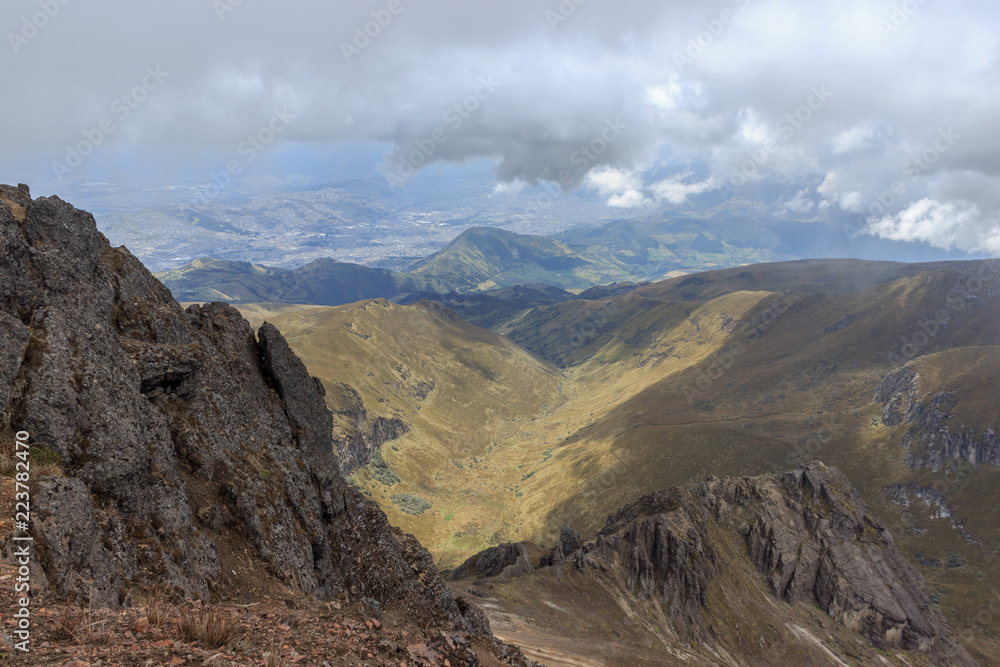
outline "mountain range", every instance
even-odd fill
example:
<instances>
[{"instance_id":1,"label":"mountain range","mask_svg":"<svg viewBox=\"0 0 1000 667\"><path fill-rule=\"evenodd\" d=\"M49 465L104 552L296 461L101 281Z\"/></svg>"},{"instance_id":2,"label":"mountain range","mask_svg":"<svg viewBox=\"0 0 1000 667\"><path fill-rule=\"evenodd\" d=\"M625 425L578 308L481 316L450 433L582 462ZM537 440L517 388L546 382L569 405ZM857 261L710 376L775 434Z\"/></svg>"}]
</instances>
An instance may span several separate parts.
<instances>
[{"instance_id":1,"label":"mountain range","mask_svg":"<svg viewBox=\"0 0 1000 667\"><path fill-rule=\"evenodd\" d=\"M408 428L379 449L376 461L354 471L355 482L384 508L393 523L419 536L446 570L482 549L505 543L552 544L564 522L589 535L600 529L606 516L638 495L719 475L768 474L818 458L839 467L890 527L896 543L926 577L929 593L949 608L953 622L972 634L997 632L995 615L985 616L997 592L981 584L1000 575L997 478L1000 414L993 399L1000 363L1000 271L994 261L911 264L854 260L805 260L705 272L645 285L629 285L565 298L547 288L507 288L529 307L512 309L500 296L471 294L457 299L502 338L466 324L450 309L428 300L404 306L382 300L286 313L272 319L325 383L349 376L371 418L397 419Z\"/></svg>"},{"instance_id":2,"label":"mountain range","mask_svg":"<svg viewBox=\"0 0 1000 667\"><path fill-rule=\"evenodd\" d=\"M1000 561L999 484L1000 271L995 260L914 264L852 260L810 260L752 264L653 281L620 271L624 255L607 254L611 285L587 289L599 274L579 244L477 230L405 271L406 293L366 294L362 278L329 282L321 270L267 270L244 265L223 290L228 264L191 269L222 272L178 297L197 296L203 287L245 304L196 304L186 308L125 249L111 247L89 215L54 197L32 199L26 186L0 189L0 400L4 468L12 473L23 434L30 440L33 557L33 589L54 616L36 615L43 659L85 646L95 660L120 660L127 648L158 665L171 653L223 664L282 663L444 664L703 665L780 664L996 664L1000 616L993 612ZM68 629L74 605L114 608L123 641ZM215 652L207 634L183 620L236 617L242 638ZM297 296L324 292L361 298L330 307ZM255 627L301 639L276 650ZM163 595L178 622L151 623ZM688 240L706 252L719 249L708 234ZM14 510L13 484L0 486L0 501Z\"/></svg>"}]
</instances>

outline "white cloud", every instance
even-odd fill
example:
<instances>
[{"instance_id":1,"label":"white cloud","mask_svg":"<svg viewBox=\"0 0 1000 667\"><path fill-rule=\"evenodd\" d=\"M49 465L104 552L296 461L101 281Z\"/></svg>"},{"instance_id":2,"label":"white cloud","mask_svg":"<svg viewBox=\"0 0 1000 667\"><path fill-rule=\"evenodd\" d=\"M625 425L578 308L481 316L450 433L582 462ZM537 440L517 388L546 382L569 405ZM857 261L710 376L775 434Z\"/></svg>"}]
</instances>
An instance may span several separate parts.
<instances>
[{"instance_id":1,"label":"white cloud","mask_svg":"<svg viewBox=\"0 0 1000 667\"><path fill-rule=\"evenodd\" d=\"M641 192L633 189L629 189L619 195L612 196L607 200L607 204L612 207L623 208L635 208L643 206L650 202Z\"/></svg>"},{"instance_id":2,"label":"white cloud","mask_svg":"<svg viewBox=\"0 0 1000 667\"><path fill-rule=\"evenodd\" d=\"M875 135L874 129L868 125L856 125L835 135L833 139L833 151L838 154L851 152L867 146Z\"/></svg>"},{"instance_id":3,"label":"white cloud","mask_svg":"<svg viewBox=\"0 0 1000 667\"><path fill-rule=\"evenodd\" d=\"M606 199L606 203L611 207L622 208L634 208L642 206L648 203L647 198L641 193L642 183L640 175L634 172L607 167L590 173L587 178L587 186L597 190L601 197Z\"/></svg>"},{"instance_id":4,"label":"white cloud","mask_svg":"<svg viewBox=\"0 0 1000 667\"><path fill-rule=\"evenodd\" d=\"M946 250L956 249L968 252L984 252L1000 254L1000 219L995 215L985 215L975 203L964 201L942 203L926 197L914 203L901 212L870 221L867 232L888 239L903 241L922 241Z\"/></svg>"},{"instance_id":5,"label":"white cloud","mask_svg":"<svg viewBox=\"0 0 1000 667\"><path fill-rule=\"evenodd\" d=\"M798 191L794 197L783 203L783 208L796 213L806 213L810 212L816 208L816 202L810 196L810 192L807 188Z\"/></svg>"},{"instance_id":6,"label":"white cloud","mask_svg":"<svg viewBox=\"0 0 1000 667\"><path fill-rule=\"evenodd\" d=\"M712 176L703 181L695 183L685 183L681 181L689 175L685 174L678 177L667 178L653 184L650 188L658 200L664 200L674 205L679 205L685 203L690 195L698 194L719 188L719 185Z\"/></svg>"}]
</instances>

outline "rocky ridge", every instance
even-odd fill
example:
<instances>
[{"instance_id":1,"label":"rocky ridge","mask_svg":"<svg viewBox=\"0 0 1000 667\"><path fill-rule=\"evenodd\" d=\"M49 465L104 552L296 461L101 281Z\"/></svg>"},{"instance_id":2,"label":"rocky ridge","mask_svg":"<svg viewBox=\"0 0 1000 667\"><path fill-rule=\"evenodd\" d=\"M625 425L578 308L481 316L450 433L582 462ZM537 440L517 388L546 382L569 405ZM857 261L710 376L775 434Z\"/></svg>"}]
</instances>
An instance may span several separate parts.
<instances>
[{"instance_id":1,"label":"rocky ridge","mask_svg":"<svg viewBox=\"0 0 1000 667\"><path fill-rule=\"evenodd\" d=\"M93 607L121 605L132 588L161 583L184 598L209 599L292 589L320 600L371 598L381 607L396 605L409 609L416 622L470 632L489 632L467 602L460 606L438 574L428 553L409 535L391 527L378 507L346 485L332 451L330 413L324 403L322 386L291 351L278 330L265 323L256 334L234 308L218 303L182 309L168 292L125 248L113 248L98 231L93 217L56 197L31 199L27 186L0 187L0 366L0 410L5 428L27 431L37 449L58 458L61 473L33 480L31 531L37 546L33 584L39 588Z\"/></svg>"},{"instance_id":2,"label":"rocky ridge","mask_svg":"<svg viewBox=\"0 0 1000 667\"><path fill-rule=\"evenodd\" d=\"M859 633L880 650L905 650L926 655L937 664L974 665L924 591L922 578L899 552L884 525L874 517L843 474L820 463L811 463L794 472L747 478L710 479L705 483L650 494L614 513L595 538L585 541L574 551L567 551L562 539L542 567L571 567L605 580L620 577L623 589L656 601L665 609L676 636L685 642L711 645L721 639L726 630L709 603L714 585L729 571L742 566L726 560L726 540L734 537L752 566L766 581L773 597L794 604L816 605L840 624Z\"/></svg>"},{"instance_id":3,"label":"rocky ridge","mask_svg":"<svg viewBox=\"0 0 1000 667\"><path fill-rule=\"evenodd\" d=\"M952 415L947 411L955 406L955 398L950 392L942 391L923 397L919 390L920 376L910 365L904 365L885 376L875 394L874 401L882 405L881 420L887 427L910 426L902 436L901 445L906 451L904 463L914 469L929 468L936 473L945 467L945 459L963 460L975 465L989 465L1000 467L1000 436L992 429L987 428L978 434L959 425L951 424Z\"/></svg>"}]
</instances>

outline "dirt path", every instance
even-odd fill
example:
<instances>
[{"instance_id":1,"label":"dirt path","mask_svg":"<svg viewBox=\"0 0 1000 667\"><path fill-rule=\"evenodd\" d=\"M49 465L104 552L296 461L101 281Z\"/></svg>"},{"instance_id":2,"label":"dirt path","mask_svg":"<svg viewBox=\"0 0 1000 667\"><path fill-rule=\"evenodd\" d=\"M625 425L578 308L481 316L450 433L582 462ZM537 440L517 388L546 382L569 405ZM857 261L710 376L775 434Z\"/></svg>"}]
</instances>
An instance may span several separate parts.
<instances>
[{"instance_id":1,"label":"dirt path","mask_svg":"<svg viewBox=\"0 0 1000 667\"><path fill-rule=\"evenodd\" d=\"M480 602L487 614L496 637L519 647L528 657L549 667L605 667L605 663L573 653L570 647L562 644L566 642L550 636L534 628L532 623L520 616L500 609L498 605L490 602Z\"/></svg>"}]
</instances>

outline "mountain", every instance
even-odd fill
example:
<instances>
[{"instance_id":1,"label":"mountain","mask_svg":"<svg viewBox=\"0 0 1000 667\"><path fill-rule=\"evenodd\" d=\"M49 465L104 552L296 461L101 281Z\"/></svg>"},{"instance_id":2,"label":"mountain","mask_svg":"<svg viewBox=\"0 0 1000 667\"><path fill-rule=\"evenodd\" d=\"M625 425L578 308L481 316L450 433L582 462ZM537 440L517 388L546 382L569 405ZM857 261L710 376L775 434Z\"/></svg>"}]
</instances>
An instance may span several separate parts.
<instances>
[{"instance_id":1,"label":"mountain","mask_svg":"<svg viewBox=\"0 0 1000 667\"><path fill-rule=\"evenodd\" d=\"M495 227L470 227L440 250L395 272L321 258L297 269L282 269L214 259L199 259L177 269L157 274L180 301L279 302L338 306L367 298L385 298L407 301L423 298L443 299L458 294L493 292L521 285L545 285L553 289L582 291L602 284L657 279L719 266L738 266L780 258L792 258L792 254L757 250L721 241L720 237L700 230L701 221L668 221L655 223L619 222L571 230L555 237L519 234ZM740 243L760 242L757 238Z\"/></svg>"},{"instance_id":2,"label":"mountain","mask_svg":"<svg viewBox=\"0 0 1000 667\"><path fill-rule=\"evenodd\" d=\"M440 286L442 292L459 292L488 289L500 286L523 283L537 283L553 281L571 286L575 281L572 271L588 264L586 260L572 252L556 240L540 236L517 234L494 227L474 227L466 230L439 252L415 263L410 268L411 273L425 278L432 287ZM573 277L560 281L566 275Z\"/></svg>"},{"instance_id":3,"label":"mountain","mask_svg":"<svg viewBox=\"0 0 1000 667\"><path fill-rule=\"evenodd\" d=\"M179 301L190 302L222 301L239 303L252 302L272 302L322 304L338 304L354 302L366 298L392 297L416 289L416 285L404 276L385 270L325 259L316 260L304 266L291 270L253 265L249 263L210 259L198 259L178 269L157 275Z\"/></svg>"},{"instance_id":4,"label":"mountain","mask_svg":"<svg viewBox=\"0 0 1000 667\"><path fill-rule=\"evenodd\" d=\"M459 587L481 597L496 627L539 659L559 655L568 664L681 665L977 664L951 633L941 613L927 597L920 574L902 557L886 527L874 516L841 472L813 462L793 472L742 478L709 478L708 482L656 491L614 512L593 538L585 540L565 525L553 550L533 569L524 544L493 549L513 563L499 570L504 561L484 552L452 576L466 579ZM572 616L579 607L597 608L601 612L581 618ZM543 636L547 650L531 650Z\"/></svg>"},{"instance_id":5,"label":"mountain","mask_svg":"<svg viewBox=\"0 0 1000 667\"><path fill-rule=\"evenodd\" d=\"M440 557L458 560L504 538L504 525L513 525L517 511L512 503L497 495L493 482L476 461L496 448L524 416L544 409L558 391L560 375L556 368L494 333L468 324L445 307L428 300L405 306L382 300L370 300L356 304L291 313L272 319L311 370L324 382L327 403L333 412L336 447L345 473L353 473L361 489L380 504L394 525L414 533ZM396 474L405 470L405 482Z\"/></svg>"},{"instance_id":6,"label":"mountain","mask_svg":"<svg viewBox=\"0 0 1000 667\"><path fill-rule=\"evenodd\" d=\"M129 606L157 595L210 601L276 599L294 610L296 597L306 605L324 601L400 610L412 636L455 656L456 664L477 664L476 651L509 664L528 664L517 652L494 641L475 606L454 597L415 538L392 527L377 506L350 488L340 473L331 442L332 417L324 402L322 385L311 376L277 329L264 323L255 334L235 309L219 303L182 310L170 294L125 248L113 248L98 231L93 217L54 197L31 199L27 185L0 190L0 406L5 470L25 470L31 513L17 534L34 539L30 570L32 590L45 603L33 603L35 625L46 623L41 607L69 600L91 610ZM42 626L58 645L78 645L90 620L66 629L71 608ZM205 623L216 627L232 614L222 610L190 612L204 623L189 634L206 637ZM23 543L4 540L3 550L9 559ZM38 653L61 651L42 643Z\"/></svg>"},{"instance_id":7,"label":"mountain","mask_svg":"<svg viewBox=\"0 0 1000 667\"><path fill-rule=\"evenodd\" d=\"M531 664L521 652L491 636L491 624L551 664L755 664L768 661L808 664L997 664L991 581L999 574L1000 410L992 399L1000 371L1000 274L994 261L918 265L825 261L754 265L642 285L618 285L573 298L537 287L497 301L539 302L495 317L494 331L471 325L442 304L368 299L350 305L302 309L250 304L257 330L226 303L181 307L126 249L111 247L90 216L55 197L32 199L27 188L0 187L0 472L0 507L14 515L18 461L28 467L35 635L41 660L124 662L127 650L154 664L215 661L242 664L320 658L366 664ZM439 573L490 547L470 571L500 575L494 581L445 581ZM4 538L0 577L13 577L17 542ZM11 587L0 592L4 604L15 604ZM219 627L232 627L213 653Z\"/></svg>"},{"instance_id":8,"label":"mountain","mask_svg":"<svg viewBox=\"0 0 1000 667\"><path fill-rule=\"evenodd\" d=\"M464 432L444 455L428 445L427 427L411 421L408 431L381 447L378 465L355 471L352 478L397 521L423 539L442 567L454 567L481 548L519 540L551 545L564 522L592 535L608 515L643 494L717 475L771 474L819 457L842 470L874 512L885 520L902 552L919 568L934 599L941 601L966 641L977 642L999 629L1000 618L979 613L991 606L994 592L981 582L1000 575L1000 525L996 433L1000 432L1000 412L991 392L1000 371L1000 273L994 260L913 264L856 260L803 260L710 271L584 298L550 294L553 303L526 304L544 293L526 287L521 309L512 291L492 302L481 295L454 297L453 302L475 307L476 318L527 353L533 353L560 369L552 384L532 383L533 403L506 404L506 428L495 427L484 410L449 412L449 428ZM353 335L345 327L297 326L291 345L337 350ZM402 361L403 350L380 357L379 344L345 362L394 385L387 373ZM414 519L393 500L413 494L432 505ZM420 381L434 383L440 366L461 364L455 359L427 367ZM407 330L411 306L398 306L397 331ZM392 414L366 398L370 416Z\"/></svg>"}]
</instances>

